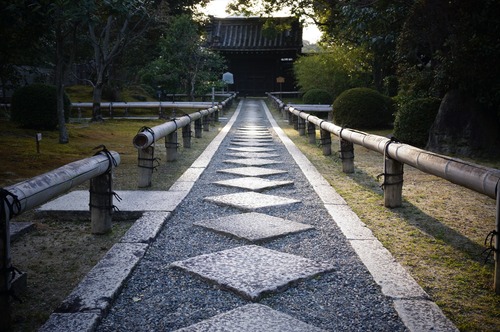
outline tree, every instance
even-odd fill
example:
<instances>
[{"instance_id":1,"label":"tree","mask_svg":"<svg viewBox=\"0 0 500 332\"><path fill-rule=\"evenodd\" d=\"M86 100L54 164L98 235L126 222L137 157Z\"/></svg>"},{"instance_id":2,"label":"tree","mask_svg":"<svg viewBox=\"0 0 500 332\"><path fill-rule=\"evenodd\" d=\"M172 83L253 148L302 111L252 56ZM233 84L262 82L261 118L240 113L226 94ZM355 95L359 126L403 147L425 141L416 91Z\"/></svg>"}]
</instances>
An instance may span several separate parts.
<instances>
[{"instance_id":1,"label":"tree","mask_svg":"<svg viewBox=\"0 0 500 332\"><path fill-rule=\"evenodd\" d=\"M371 79L369 74L370 68L370 55L360 48L355 48L339 46L326 49L322 52L314 53L300 57L294 64L294 70L298 85L304 92L315 88L327 90L334 98L345 90L355 87L365 87L370 86Z\"/></svg>"},{"instance_id":2,"label":"tree","mask_svg":"<svg viewBox=\"0 0 500 332\"><path fill-rule=\"evenodd\" d=\"M46 9L42 9L52 19L54 32L55 46L55 80L57 99L58 131L59 129L59 143L64 144L69 142L69 137L66 126L66 120L64 106L64 83L66 79L68 71L73 61L75 55L77 35L83 19L82 11L77 2L69 0L58 0L54 1L50 1Z\"/></svg>"},{"instance_id":3,"label":"tree","mask_svg":"<svg viewBox=\"0 0 500 332\"><path fill-rule=\"evenodd\" d=\"M144 82L155 88L160 87L174 93L185 93L189 95L191 100L193 100L196 92L201 92L205 89L207 84L211 85L218 81L224 70L224 62L221 56L211 51L203 46L203 39L200 34L198 25L187 15L182 15L173 19L160 42L161 53L160 57L152 62L142 73Z\"/></svg>"},{"instance_id":4,"label":"tree","mask_svg":"<svg viewBox=\"0 0 500 332\"><path fill-rule=\"evenodd\" d=\"M36 65L43 56L33 57L31 55L35 54L34 50L43 50L44 37L47 26L47 22L44 18L44 13L32 10L25 1L7 0L0 0L0 38L2 41L0 44L0 83L4 100L6 103L7 90L10 90L22 83L22 78L18 69L19 65Z\"/></svg>"},{"instance_id":5,"label":"tree","mask_svg":"<svg viewBox=\"0 0 500 332\"><path fill-rule=\"evenodd\" d=\"M412 4L413 0L354 0L350 1L334 0L262 0L255 2L249 2L245 0L234 0L229 7L236 13L244 14L257 13L269 15L282 9L287 8L294 15L303 19L308 18L315 22L323 33L323 44L334 46L338 45L364 48L366 52L370 52L372 61L371 65L373 81L378 90L382 90L384 78L394 74L396 70L395 57L396 41L405 18L408 7Z\"/></svg>"},{"instance_id":6,"label":"tree","mask_svg":"<svg viewBox=\"0 0 500 332\"><path fill-rule=\"evenodd\" d=\"M118 1L107 1L103 2L92 0L87 0L84 4L86 13L88 18L88 25L89 37L93 48L94 54L95 76L93 84L93 102L92 121L102 121L102 117L100 105L101 104L103 87L106 81L108 72L113 62L129 44L146 32L151 22L152 13L156 13L155 8L158 6L158 2L153 0L147 1L136 0Z\"/></svg>"}]
</instances>

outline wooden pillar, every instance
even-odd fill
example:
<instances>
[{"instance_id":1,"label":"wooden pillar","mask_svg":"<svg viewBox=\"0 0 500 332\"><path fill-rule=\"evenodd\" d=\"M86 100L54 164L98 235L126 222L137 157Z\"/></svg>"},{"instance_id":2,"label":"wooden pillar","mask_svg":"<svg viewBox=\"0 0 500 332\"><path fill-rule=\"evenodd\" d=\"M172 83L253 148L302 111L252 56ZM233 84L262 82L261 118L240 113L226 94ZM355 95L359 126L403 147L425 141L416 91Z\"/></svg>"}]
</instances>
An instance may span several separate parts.
<instances>
[{"instance_id":1,"label":"wooden pillar","mask_svg":"<svg viewBox=\"0 0 500 332\"><path fill-rule=\"evenodd\" d=\"M289 125L294 125L294 117L295 117L293 113L288 112L288 121Z\"/></svg>"},{"instance_id":2,"label":"wooden pillar","mask_svg":"<svg viewBox=\"0 0 500 332\"><path fill-rule=\"evenodd\" d=\"M384 176L384 182L383 186L384 190L384 206L391 208L400 207L402 204L402 197L403 175L403 170L404 164L396 160L390 158L386 156L384 161L385 163L384 167L385 171Z\"/></svg>"},{"instance_id":3,"label":"wooden pillar","mask_svg":"<svg viewBox=\"0 0 500 332\"><path fill-rule=\"evenodd\" d=\"M348 141L341 138L340 138L339 142L340 148L340 158L342 161L342 169L344 173L354 173L354 147L353 143Z\"/></svg>"},{"instance_id":4,"label":"wooden pillar","mask_svg":"<svg viewBox=\"0 0 500 332\"><path fill-rule=\"evenodd\" d=\"M331 134L330 132L326 130L321 128L321 125L320 128L320 138L321 142L322 150L324 156L331 155Z\"/></svg>"},{"instance_id":5,"label":"wooden pillar","mask_svg":"<svg viewBox=\"0 0 500 332\"><path fill-rule=\"evenodd\" d=\"M289 120L290 114L286 106L283 106L282 111L283 116L284 120Z\"/></svg>"},{"instance_id":6,"label":"wooden pillar","mask_svg":"<svg viewBox=\"0 0 500 332\"><path fill-rule=\"evenodd\" d=\"M138 186L139 188L150 187L152 180L152 175L154 168L154 146L150 146L144 149L138 149L138 164L139 170L138 175L139 173Z\"/></svg>"},{"instance_id":7,"label":"wooden pillar","mask_svg":"<svg viewBox=\"0 0 500 332\"><path fill-rule=\"evenodd\" d=\"M194 129L195 127L195 138L202 138L202 118L195 120Z\"/></svg>"},{"instance_id":8,"label":"wooden pillar","mask_svg":"<svg viewBox=\"0 0 500 332\"><path fill-rule=\"evenodd\" d=\"M500 185L497 183L496 204L496 229L495 227L496 234L492 235L495 236L494 245L494 260L495 264L494 271L494 285L495 293L500 295L500 252L499 254L500 246L500 192L499 194L500 189Z\"/></svg>"},{"instance_id":9,"label":"wooden pillar","mask_svg":"<svg viewBox=\"0 0 500 332\"><path fill-rule=\"evenodd\" d=\"M298 130L299 128L299 119L301 118L293 114L291 114L293 119L292 118L293 124L293 126L295 130Z\"/></svg>"},{"instance_id":10,"label":"wooden pillar","mask_svg":"<svg viewBox=\"0 0 500 332\"><path fill-rule=\"evenodd\" d=\"M169 161L173 161L177 160L177 156L178 140L177 130L176 130L166 136L165 138L166 156L166 160Z\"/></svg>"},{"instance_id":11,"label":"wooden pillar","mask_svg":"<svg viewBox=\"0 0 500 332\"><path fill-rule=\"evenodd\" d=\"M313 122L307 122L307 130L309 139L309 143L312 144L316 144L316 128Z\"/></svg>"},{"instance_id":12,"label":"wooden pillar","mask_svg":"<svg viewBox=\"0 0 500 332\"><path fill-rule=\"evenodd\" d=\"M190 123L188 124L182 128L182 132L183 144L184 148L191 148L191 125Z\"/></svg>"},{"instance_id":13,"label":"wooden pillar","mask_svg":"<svg viewBox=\"0 0 500 332\"><path fill-rule=\"evenodd\" d=\"M110 171L91 179L90 182L90 202L91 224L91 230L92 234L104 234L111 231L112 224L113 202L112 177L112 169Z\"/></svg>"},{"instance_id":14,"label":"wooden pillar","mask_svg":"<svg viewBox=\"0 0 500 332\"><path fill-rule=\"evenodd\" d=\"M297 117L297 127L299 134L299 136L305 136L305 132L306 122L301 116Z\"/></svg>"},{"instance_id":15,"label":"wooden pillar","mask_svg":"<svg viewBox=\"0 0 500 332\"><path fill-rule=\"evenodd\" d=\"M11 285L11 267L10 240L10 222L9 209L7 205L6 198L5 199L2 194L2 200L0 200L0 279L0 331L10 331L11 321L10 295Z\"/></svg>"}]
</instances>

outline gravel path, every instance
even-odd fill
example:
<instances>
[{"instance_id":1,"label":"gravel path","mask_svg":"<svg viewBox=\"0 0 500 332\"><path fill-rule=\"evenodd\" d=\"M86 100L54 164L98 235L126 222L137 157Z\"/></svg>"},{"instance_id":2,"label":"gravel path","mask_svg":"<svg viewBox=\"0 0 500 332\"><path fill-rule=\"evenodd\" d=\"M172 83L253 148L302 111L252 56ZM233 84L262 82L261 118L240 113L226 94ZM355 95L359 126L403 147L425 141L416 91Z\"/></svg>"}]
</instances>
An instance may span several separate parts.
<instances>
[{"instance_id":1,"label":"gravel path","mask_svg":"<svg viewBox=\"0 0 500 332\"><path fill-rule=\"evenodd\" d=\"M234 175L216 172L222 169L237 167L224 162L232 139L239 128L248 125L271 126L257 101L248 99L244 103L238 118L219 148L208 167L196 183L188 195L172 215L126 284L107 315L98 327L96 331L175 331L253 302L182 270L170 267L170 263L201 255L253 244L251 241L231 237L192 224L197 221L231 216L243 212L233 207L222 207L210 202L204 201L204 197L243 192L242 189L215 185L214 181L234 179ZM302 172L284 146L271 129L273 148L283 163L263 167L286 170L286 174L271 175L265 178L273 180L294 180L294 185L263 191L267 194L301 200L296 204L265 208L261 208L257 212L314 226L314 229L282 237L259 242L259 246L285 253L292 254L333 265L333 270L318 276L299 281L280 292L271 293L258 300L259 303L311 325L328 331L407 331L393 306L393 302L384 295L330 216ZM273 260L265 263L272 266Z\"/></svg>"}]
</instances>

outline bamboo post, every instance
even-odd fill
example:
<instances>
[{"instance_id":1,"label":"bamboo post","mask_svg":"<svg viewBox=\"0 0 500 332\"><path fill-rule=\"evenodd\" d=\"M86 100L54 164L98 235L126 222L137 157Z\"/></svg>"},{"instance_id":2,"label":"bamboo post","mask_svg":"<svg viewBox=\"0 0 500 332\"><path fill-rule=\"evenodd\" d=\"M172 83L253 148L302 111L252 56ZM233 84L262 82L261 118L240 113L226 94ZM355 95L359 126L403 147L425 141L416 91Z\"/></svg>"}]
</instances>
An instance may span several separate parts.
<instances>
[{"instance_id":1,"label":"bamboo post","mask_svg":"<svg viewBox=\"0 0 500 332\"><path fill-rule=\"evenodd\" d=\"M112 178L112 169L110 171L93 178L90 181L90 201L91 223L91 230L92 234L104 234L111 231L112 223L113 201Z\"/></svg>"},{"instance_id":2,"label":"bamboo post","mask_svg":"<svg viewBox=\"0 0 500 332\"><path fill-rule=\"evenodd\" d=\"M138 186L139 188L150 187L152 180L152 175L154 168L153 161L154 163L154 146L150 146L144 149L138 149L138 159L139 175Z\"/></svg>"},{"instance_id":3,"label":"bamboo post","mask_svg":"<svg viewBox=\"0 0 500 332\"><path fill-rule=\"evenodd\" d=\"M177 130L176 130L166 136L165 138L166 156L166 160L169 161L173 161L177 160L177 153L178 139Z\"/></svg>"},{"instance_id":4,"label":"bamboo post","mask_svg":"<svg viewBox=\"0 0 500 332\"><path fill-rule=\"evenodd\" d=\"M315 144L316 142L316 129L315 124L311 122L307 122L307 130L309 139L309 143L311 144Z\"/></svg>"},{"instance_id":5,"label":"bamboo post","mask_svg":"<svg viewBox=\"0 0 500 332\"><path fill-rule=\"evenodd\" d=\"M499 254L500 246L500 193L498 192L500 189L499 185L497 183L496 206L496 226L495 231L496 231L495 235L494 256L495 265L494 276L494 286L496 294L500 294L500 252Z\"/></svg>"},{"instance_id":6,"label":"bamboo post","mask_svg":"<svg viewBox=\"0 0 500 332\"><path fill-rule=\"evenodd\" d=\"M11 284L10 280L11 272L10 236L9 222L10 224L9 210L6 199L1 201L0 202L1 206L0 207L0 331L6 331L10 330L11 320L10 296Z\"/></svg>"},{"instance_id":7,"label":"bamboo post","mask_svg":"<svg viewBox=\"0 0 500 332\"><path fill-rule=\"evenodd\" d=\"M191 124L188 124L182 128L182 132L183 144L184 148L191 148Z\"/></svg>"},{"instance_id":8,"label":"bamboo post","mask_svg":"<svg viewBox=\"0 0 500 332\"><path fill-rule=\"evenodd\" d=\"M202 138L202 118L195 120L194 129L195 127L195 138Z\"/></svg>"},{"instance_id":9,"label":"bamboo post","mask_svg":"<svg viewBox=\"0 0 500 332\"><path fill-rule=\"evenodd\" d=\"M398 161L393 159L386 156L384 163L385 163L384 167L385 171L384 176L384 206L391 208L400 207L402 204L402 196L403 176L403 172L404 164Z\"/></svg>"},{"instance_id":10,"label":"bamboo post","mask_svg":"<svg viewBox=\"0 0 500 332\"><path fill-rule=\"evenodd\" d=\"M354 147L353 143L341 138L340 138L339 142L340 148L340 158L342 161L342 169L344 173L354 173Z\"/></svg>"},{"instance_id":11,"label":"bamboo post","mask_svg":"<svg viewBox=\"0 0 500 332\"><path fill-rule=\"evenodd\" d=\"M320 126L320 133L322 149L323 155L326 156L331 155L331 133L327 130L321 128L321 124Z\"/></svg>"}]
</instances>

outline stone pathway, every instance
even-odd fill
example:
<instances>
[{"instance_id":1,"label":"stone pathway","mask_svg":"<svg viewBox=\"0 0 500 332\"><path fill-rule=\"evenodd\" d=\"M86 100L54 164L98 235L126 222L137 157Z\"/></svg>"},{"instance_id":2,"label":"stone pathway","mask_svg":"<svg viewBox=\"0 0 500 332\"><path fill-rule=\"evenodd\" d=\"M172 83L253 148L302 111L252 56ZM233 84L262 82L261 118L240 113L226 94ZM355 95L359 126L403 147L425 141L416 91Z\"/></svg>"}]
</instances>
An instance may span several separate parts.
<instances>
[{"instance_id":1,"label":"stone pathway","mask_svg":"<svg viewBox=\"0 0 500 332\"><path fill-rule=\"evenodd\" d=\"M242 102L227 127L227 135L218 148L208 147L214 158L202 157L187 174L197 174L193 177L186 176L173 186L187 191L175 191L175 201L183 198L174 209L160 199L133 227L121 244L130 246L124 260L134 261L135 270L116 288L88 296L83 289L75 290L44 327L42 331L57 331L69 327L73 330L126 331L328 331L457 331L409 275L392 258L338 195L278 128L262 101L249 99ZM107 273L98 269L89 279L88 283ZM141 229L154 228L154 236L141 234ZM72 319L64 319L66 315L74 315ZM157 206L169 206L162 211Z\"/></svg>"}]
</instances>

